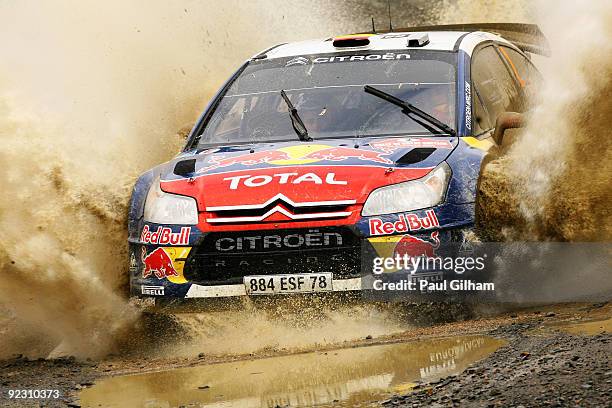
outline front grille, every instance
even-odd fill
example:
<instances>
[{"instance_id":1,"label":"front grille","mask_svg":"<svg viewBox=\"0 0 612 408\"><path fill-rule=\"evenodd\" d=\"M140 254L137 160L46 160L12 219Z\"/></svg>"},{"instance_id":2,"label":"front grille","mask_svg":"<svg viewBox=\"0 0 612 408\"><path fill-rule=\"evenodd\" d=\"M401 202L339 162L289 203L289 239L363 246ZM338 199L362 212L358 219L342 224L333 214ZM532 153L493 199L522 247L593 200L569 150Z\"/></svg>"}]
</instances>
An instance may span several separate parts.
<instances>
[{"instance_id":1,"label":"front grille","mask_svg":"<svg viewBox=\"0 0 612 408\"><path fill-rule=\"evenodd\" d=\"M264 222L270 217L278 216L279 214L289 220L303 219L342 218L351 215L350 206L356 203L355 199L315 202L295 202L281 194L279 194L264 203L252 205L222 206L218 207L214 206L206 208L208 215L206 219L208 223L217 224L255 222Z\"/></svg>"},{"instance_id":2,"label":"front grille","mask_svg":"<svg viewBox=\"0 0 612 408\"><path fill-rule=\"evenodd\" d=\"M193 249L186 263L184 272L187 279L196 283L207 285L230 284L241 283L244 276L257 275L297 273L333 272L335 278L359 277L360 264L361 240L354 231L347 227L325 227L313 229L290 229L259 231L225 232L215 232L206 234Z\"/></svg>"}]
</instances>

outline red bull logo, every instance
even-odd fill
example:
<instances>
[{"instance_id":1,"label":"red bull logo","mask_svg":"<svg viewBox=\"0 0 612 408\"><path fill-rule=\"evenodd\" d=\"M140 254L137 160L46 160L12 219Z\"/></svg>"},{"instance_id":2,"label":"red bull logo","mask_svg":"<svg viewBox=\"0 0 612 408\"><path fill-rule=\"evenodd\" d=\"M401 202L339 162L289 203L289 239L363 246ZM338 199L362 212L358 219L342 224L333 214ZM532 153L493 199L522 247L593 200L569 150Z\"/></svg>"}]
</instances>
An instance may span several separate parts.
<instances>
[{"instance_id":1,"label":"red bull logo","mask_svg":"<svg viewBox=\"0 0 612 408\"><path fill-rule=\"evenodd\" d=\"M369 225L370 235L374 236L379 235L388 235L396 233L401 233L431 229L441 226L440 225L434 210L432 209L426 211L424 217L420 217L416 214L400 214L397 221L390 221L386 222L378 218L373 218L369 219Z\"/></svg>"},{"instance_id":2,"label":"red bull logo","mask_svg":"<svg viewBox=\"0 0 612 408\"><path fill-rule=\"evenodd\" d=\"M304 156L304 159L309 159L331 161L344 161L352 158L354 159L385 164L391 164L394 162L386 158L381 153L370 150L342 147L330 147L330 148L317 151Z\"/></svg>"},{"instance_id":3,"label":"red bull logo","mask_svg":"<svg viewBox=\"0 0 612 408\"><path fill-rule=\"evenodd\" d=\"M394 257L398 256L410 258L427 257L436 257L435 250L439 247L440 243L438 236L439 232L435 231L430 234L431 241L426 240L410 235L405 235L396 245L394 251Z\"/></svg>"},{"instance_id":4,"label":"red bull logo","mask_svg":"<svg viewBox=\"0 0 612 408\"><path fill-rule=\"evenodd\" d=\"M380 141L375 141L370 143L371 147L386 154L391 154L399 149L414 148L436 148L449 149L453 147L449 140L438 140L430 138L390 138Z\"/></svg>"},{"instance_id":5,"label":"red bull logo","mask_svg":"<svg viewBox=\"0 0 612 408\"><path fill-rule=\"evenodd\" d=\"M151 232L149 226L145 225L142 231L140 240L144 243L159 245L188 245L191 231L191 227L182 227L179 233L173 233L170 227L158 227L155 232Z\"/></svg>"},{"instance_id":6,"label":"red bull logo","mask_svg":"<svg viewBox=\"0 0 612 408\"><path fill-rule=\"evenodd\" d=\"M165 252L163 248L157 248L148 255L144 256L143 260L144 267L142 277L146 278L154 274L159 280L172 276L178 276L178 274L174 267L171 259L167 253Z\"/></svg>"},{"instance_id":7,"label":"red bull logo","mask_svg":"<svg viewBox=\"0 0 612 408\"><path fill-rule=\"evenodd\" d=\"M385 153L371 150L345 147L315 144L301 144L277 149L259 152L242 154L235 156L226 157L218 155L213 155L207 165L196 172L201 174L214 169L223 168L236 165L249 166L253 166L261 164L268 164L280 166L289 165L309 164L321 161L332 161L336 162L354 159L369 162L384 164L393 164L393 161L385 157Z\"/></svg>"}]
</instances>

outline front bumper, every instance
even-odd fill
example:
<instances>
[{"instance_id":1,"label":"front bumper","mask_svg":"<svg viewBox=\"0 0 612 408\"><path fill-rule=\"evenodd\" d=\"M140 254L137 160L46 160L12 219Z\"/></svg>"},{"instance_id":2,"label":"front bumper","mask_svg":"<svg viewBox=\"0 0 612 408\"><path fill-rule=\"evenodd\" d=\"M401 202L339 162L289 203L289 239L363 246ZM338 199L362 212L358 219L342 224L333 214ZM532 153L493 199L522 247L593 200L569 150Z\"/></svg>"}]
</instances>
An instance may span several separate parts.
<instances>
[{"instance_id":1,"label":"front bumper","mask_svg":"<svg viewBox=\"0 0 612 408\"><path fill-rule=\"evenodd\" d=\"M461 242L473 226L469 223L452 223L446 228L437 225L432 228L408 233L401 231L385 235L376 234L367 218L356 225L320 228L284 229L219 233L202 233L194 227L189 236L180 246L163 245L153 242L145 242L141 239L130 239L129 245L130 259L130 293L136 297L195 298L214 298L247 296L243 276L333 272L332 292L359 291L363 289L362 281L364 253L369 252L385 257L391 256L399 248L408 246L425 255L431 256L442 242ZM256 244L265 240L275 243L288 237L289 246L280 250L273 245L266 247ZM315 245L290 248L294 243L307 240L317 244L323 242L331 245ZM149 225L147 231L156 231L164 226ZM173 233L180 234L183 230L179 227L172 227ZM382 220L392 222L396 219L390 216ZM424 220L427 215L424 211L421 215Z\"/></svg>"},{"instance_id":2,"label":"front bumper","mask_svg":"<svg viewBox=\"0 0 612 408\"><path fill-rule=\"evenodd\" d=\"M184 298L216 298L229 297L246 296L247 294L244 284L218 285L207 286L195 284L191 284ZM347 279L337 279L333 281L332 292L340 292L357 291L361 290L362 281L361 278L351 278Z\"/></svg>"}]
</instances>

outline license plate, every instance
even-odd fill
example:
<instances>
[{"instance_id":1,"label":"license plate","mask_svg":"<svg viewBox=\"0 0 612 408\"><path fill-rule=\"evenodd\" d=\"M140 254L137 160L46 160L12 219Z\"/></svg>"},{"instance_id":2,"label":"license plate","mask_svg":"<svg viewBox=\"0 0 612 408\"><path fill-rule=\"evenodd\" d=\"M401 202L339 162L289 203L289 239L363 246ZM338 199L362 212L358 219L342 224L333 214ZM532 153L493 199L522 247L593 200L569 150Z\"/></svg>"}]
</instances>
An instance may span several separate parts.
<instances>
[{"instance_id":1,"label":"license plate","mask_svg":"<svg viewBox=\"0 0 612 408\"><path fill-rule=\"evenodd\" d=\"M311 273L309 274L266 275L257 275L244 277L244 283L247 295L266 295L292 293L299 293L322 292L332 291L332 273Z\"/></svg>"}]
</instances>

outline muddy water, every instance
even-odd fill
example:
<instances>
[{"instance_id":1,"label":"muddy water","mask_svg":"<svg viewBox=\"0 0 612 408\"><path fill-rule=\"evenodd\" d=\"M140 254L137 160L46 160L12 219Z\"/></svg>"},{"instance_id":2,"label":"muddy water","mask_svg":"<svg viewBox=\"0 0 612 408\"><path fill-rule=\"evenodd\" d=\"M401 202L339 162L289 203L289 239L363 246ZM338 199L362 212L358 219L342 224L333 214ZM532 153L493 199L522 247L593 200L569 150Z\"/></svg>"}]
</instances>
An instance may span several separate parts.
<instances>
[{"instance_id":1,"label":"muddy water","mask_svg":"<svg viewBox=\"0 0 612 408\"><path fill-rule=\"evenodd\" d=\"M247 57L274 44L303 38L320 37L347 30L353 25L345 5L291 0L192 2L134 1L129 4L116 0L90 3L61 0L53 3L0 2L0 53L5 57L0 60L0 176L4 193L0 201L0 305L11 312L10 326L0 321L0 358L17 352L32 357L47 356L59 343L61 352L82 357L100 357L114 349L116 339L129 338L138 314L122 300L127 287L126 221L128 200L136 175L174 156L184 141L174 133L195 120L210 96Z\"/></svg>"},{"instance_id":2,"label":"muddy water","mask_svg":"<svg viewBox=\"0 0 612 408\"><path fill-rule=\"evenodd\" d=\"M395 392L407 392L419 381L428 381L462 371L472 362L482 359L502 345L504 341L484 336L473 336L354 348L320 353L308 353L254 360L234 362L113 378L102 380L91 388L83 391L80 396L82 406L145 407L166 407L190 404L202 406L273 407L278 405L303 406L334 404L343 404L351 406L380 398Z\"/></svg>"},{"instance_id":3,"label":"muddy water","mask_svg":"<svg viewBox=\"0 0 612 408\"><path fill-rule=\"evenodd\" d=\"M569 324L563 325L560 329L567 332L574 334L591 335L595 335L604 332L612 332L612 318L609 318L605 320L592 321Z\"/></svg>"},{"instance_id":4,"label":"muddy water","mask_svg":"<svg viewBox=\"0 0 612 408\"><path fill-rule=\"evenodd\" d=\"M376 337L402 332L410 328L406 323L402 323L396 311L388 307L382 310L366 305L347 305L316 302L316 299L300 298L276 299L272 307L254 307L248 306L241 310L231 311L225 310L218 312L177 314L173 317L184 331L187 340L178 345L174 340L165 347L158 347L157 356L164 357L168 355L191 357L197 356L201 352L211 355L221 356L254 353L268 349L288 349L294 352L311 351L319 346L334 344L362 339L369 335ZM249 327L249 336L244 335L244 327Z\"/></svg>"}]
</instances>

